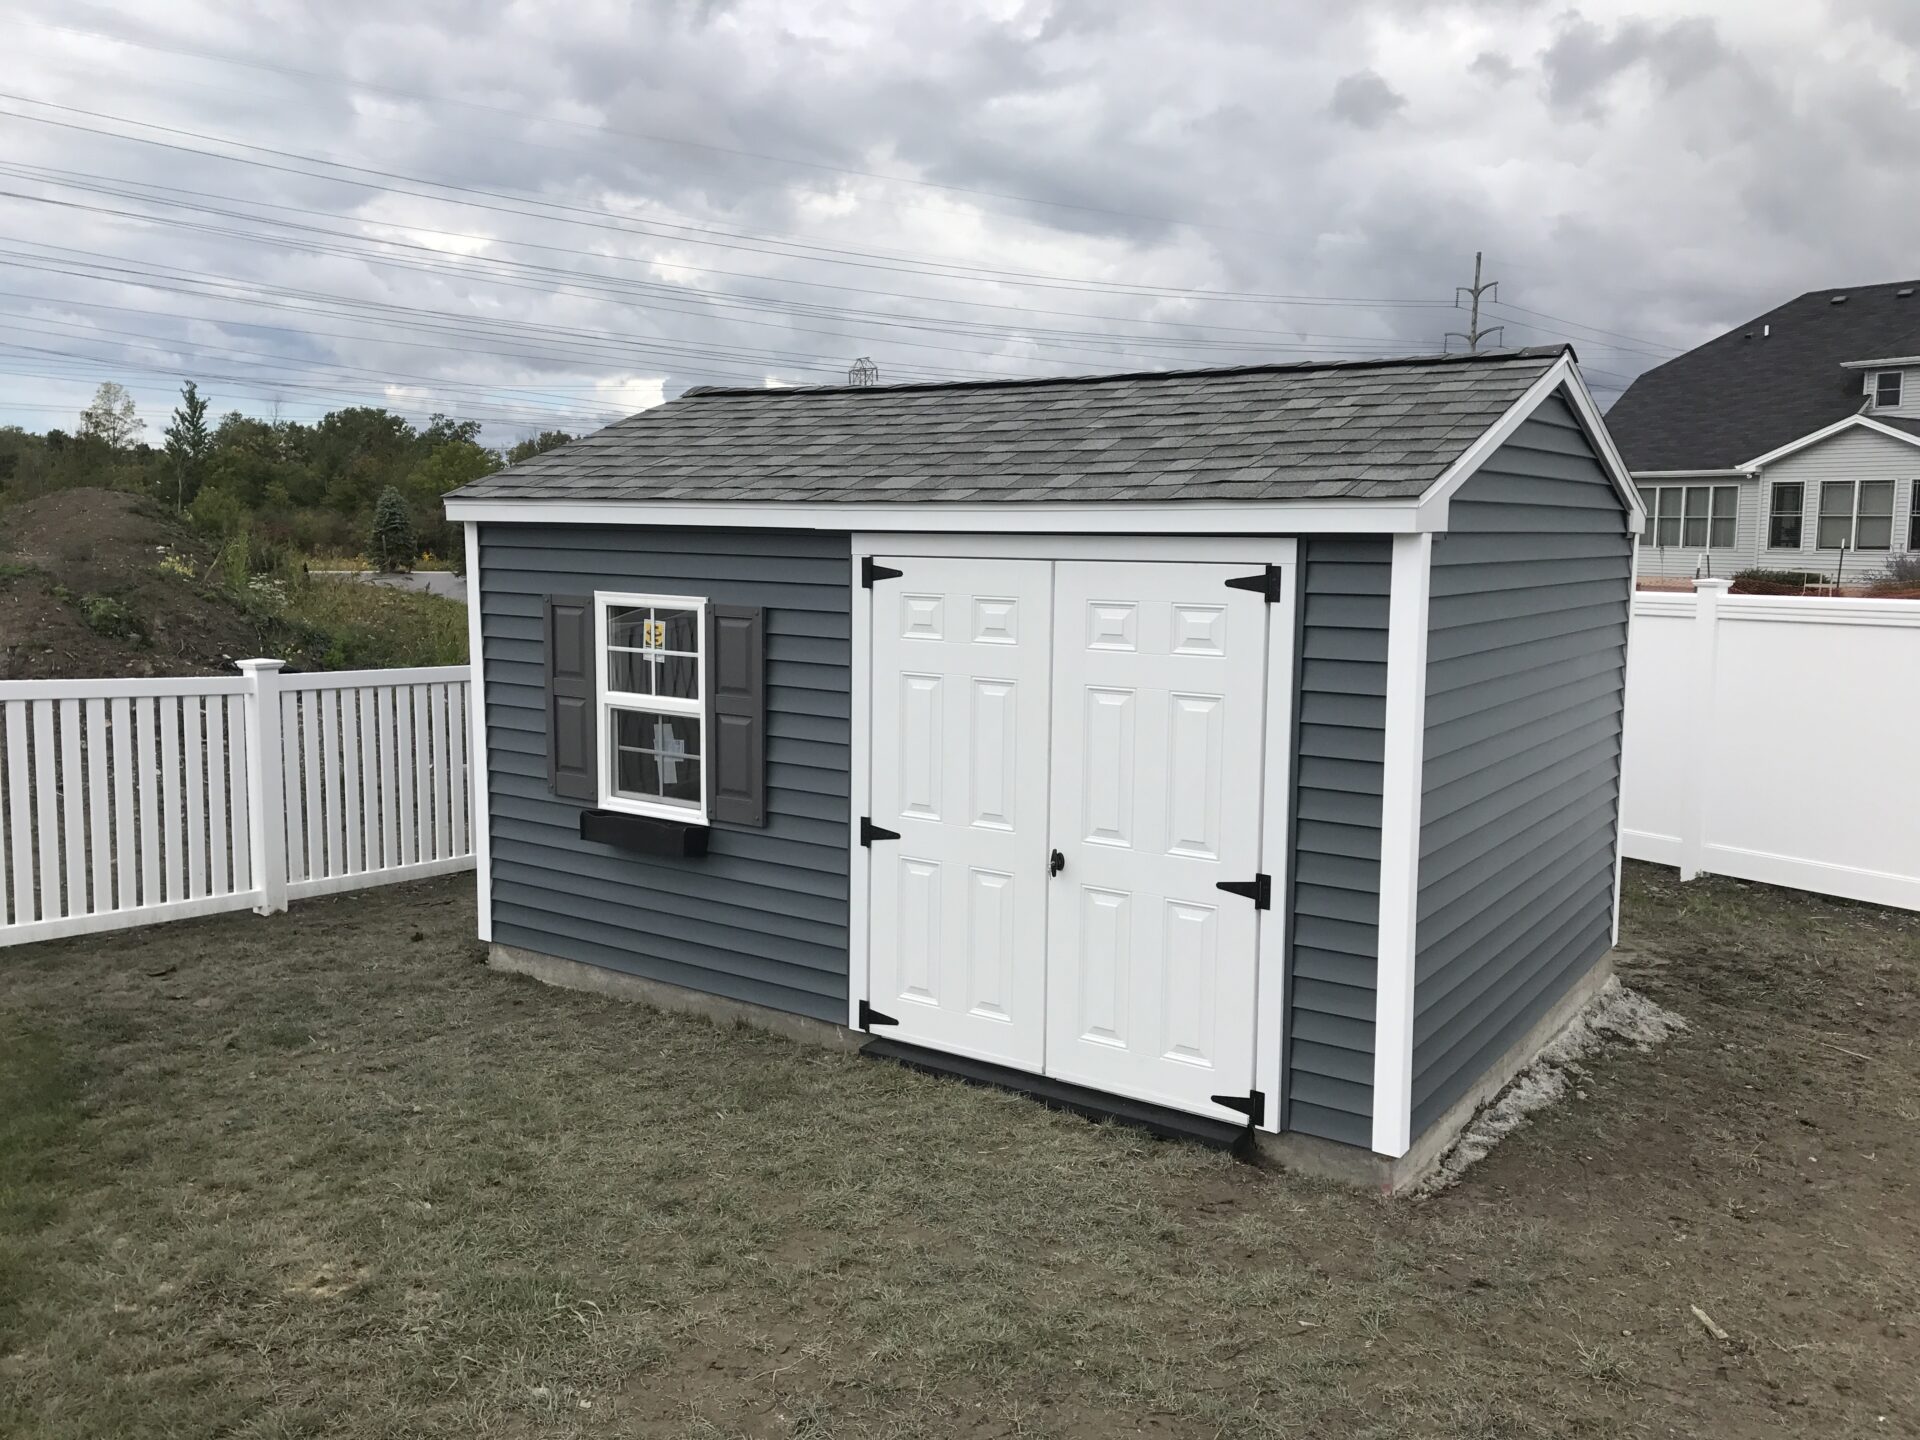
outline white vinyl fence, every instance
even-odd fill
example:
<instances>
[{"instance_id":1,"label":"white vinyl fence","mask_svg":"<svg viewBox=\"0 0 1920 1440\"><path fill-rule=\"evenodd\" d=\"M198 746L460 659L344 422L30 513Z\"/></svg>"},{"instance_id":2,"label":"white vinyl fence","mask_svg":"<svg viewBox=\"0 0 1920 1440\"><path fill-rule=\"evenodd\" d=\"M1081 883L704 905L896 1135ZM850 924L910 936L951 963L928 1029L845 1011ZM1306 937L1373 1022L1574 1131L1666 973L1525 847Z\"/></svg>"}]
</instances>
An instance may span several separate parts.
<instances>
[{"instance_id":1,"label":"white vinyl fence","mask_svg":"<svg viewBox=\"0 0 1920 1440\"><path fill-rule=\"evenodd\" d=\"M277 660L242 661L240 676L0 682L0 946L245 908L272 914L292 899L471 868L468 666L286 675Z\"/></svg>"},{"instance_id":2,"label":"white vinyl fence","mask_svg":"<svg viewBox=\"0 0 1920 1440\"><path fill-rule=\"evenodd\" d=\"M1676 865L1683 879L1714 873L1920 911L1920 601L1726 595L1727 580L1700 580L1693 595L1642 593L1635 597L1629 653L1623 761L1623 851L1630 857Z\"/></svg>"}]
</instances>

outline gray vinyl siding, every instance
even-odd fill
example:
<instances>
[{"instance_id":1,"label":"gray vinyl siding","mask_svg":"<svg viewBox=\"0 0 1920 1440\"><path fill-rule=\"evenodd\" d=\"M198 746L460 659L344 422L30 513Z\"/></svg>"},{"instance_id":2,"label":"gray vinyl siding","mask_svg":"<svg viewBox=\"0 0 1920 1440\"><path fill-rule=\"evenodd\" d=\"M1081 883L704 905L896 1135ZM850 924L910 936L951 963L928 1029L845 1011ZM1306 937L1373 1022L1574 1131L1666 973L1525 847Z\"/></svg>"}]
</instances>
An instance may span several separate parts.
<instances>
[{"instance_id":1,"label":"gray vinyl siding","mask_svg":"<svg viewBox=\"0 0 1920 1440\"><path fill-rule=\"evenodd\" d=\"M487 708L494 937L495 941L821 1019L844 1021L848 986L850 623L850 536L807 533L483 524L479 584ZM763 828L712 827L708 856L684 859L640 855L578 838L579 802L555 798L546 779L542 604L548 594L584 595L600 590L702 595L715 602L766 607L767 823Z\"/></svg>"},{"instance_id":2,"label":"gray vinyl siding","mask_svg":"<svg viewBox=\"0 0 1920 1440\"><path fill-rule=\"evenodd\" d=\"M1289 1129L1363 1147L1371 1142L1372 1089L1388 601L1391 566L1390 541L1371 538L1314 538L1303 541L1294 851L1290 902L1291 970L1286 1039Z\"/></svg>"},{"instance_id":3,"label":"gray vinyl siding","mask_svg":"<svg viewBox=\"0 0 1920 1440\"><path fill-rule=\"evenodd\" d=\"M1417 1136L1461 1097L1610 947L1626 635L1632 560L1623 508L1569 408L1556 396L1545 402L1451 500L1449 529L1434 546L1429 626L1416 966L1412 1132Z\"/></svg>"}]
</instances>

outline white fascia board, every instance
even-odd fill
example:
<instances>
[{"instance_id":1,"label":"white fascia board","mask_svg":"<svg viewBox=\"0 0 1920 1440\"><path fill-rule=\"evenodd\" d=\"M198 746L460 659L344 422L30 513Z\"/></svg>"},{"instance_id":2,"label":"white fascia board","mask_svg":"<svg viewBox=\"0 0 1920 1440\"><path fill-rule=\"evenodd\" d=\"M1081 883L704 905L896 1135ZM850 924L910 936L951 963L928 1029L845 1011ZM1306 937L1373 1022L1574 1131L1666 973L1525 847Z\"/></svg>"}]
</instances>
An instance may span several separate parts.
<instances>
[{"instance_id":1,"label":"white fascia board","mask_svg":"<svg viewBox=\"0 0 1920 1440\"><path fill-rule=\"evenodd\" d=\"M1733 478L1752 478L1752 471L1741 467L1706 469L1646 470L1634 472L1635 482L1683 479Z\"/></svg>"},{"instance_id":2,"label":"white fascia board","mask_svg":"<svg viewBox=\"0 0 1920 1440\"><path fill-rule=\"evenodd\" d=\"M1851 429L1863 428L1908 444L1920 446L1920 436L1885 424L1866 414L1856 413L1788 443L1745 463L1741 468L1748 471L1756 471L1783 458Z\"/></svg>"},{"instance_id":3,"label":"white fascia board","mask_svg":"<svg viewBox=\"0 0 1920 1440\"><path fill-rule=\"evenodd\" d=\"M1920 356L1895 356L1873 359L1855 360L1841 362L1842 368L1861 370L1867 369L1910 366L1920 366Z\"/></svg>"},{"instance_id":4,"label":"white fascia board","mask_svg":"<svg viewBox=\"0 0 1920 1440\"><path fill-rule=\"evenodd\" d=\"M870 505L836 503L794 504L747 502L688 504L634 502L503 501L453 498L445 502L449 520L505 523L712 528L749 528L916 533L1219 535L1272 534L1407 534L1427 528L1414 498L1356 501L1282 501L1163 504L938 504L929 502Z\"/></svg>"},{"instance_id":5,"label":"white fascia board","mask_svg":"<svg viewBox=\"0 0 1920 1440\"><path fill-rule=\"evenodd\" d=\"M1445 531L1450 498L1513 435L1540 404L1557 391L1563 391L1619 497L1630 513L1627 529L1636 534L1645 527L1645 511L1632 479L1607 429L1602 416L1570 355L1562 357L1515 401L1503 415L1467 448L1421 499L1417 508L1422 518L1419 531Z\"/></svg>"}]
</instances>

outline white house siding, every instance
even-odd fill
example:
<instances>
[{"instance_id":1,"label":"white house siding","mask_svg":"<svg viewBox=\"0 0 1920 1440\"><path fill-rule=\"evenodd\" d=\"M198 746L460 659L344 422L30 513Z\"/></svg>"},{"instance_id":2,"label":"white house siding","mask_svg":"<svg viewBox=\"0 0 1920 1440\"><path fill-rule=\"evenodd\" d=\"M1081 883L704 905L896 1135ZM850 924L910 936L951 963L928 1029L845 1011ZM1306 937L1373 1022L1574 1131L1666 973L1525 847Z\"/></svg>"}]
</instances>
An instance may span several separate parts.
<instances>
[{"instance_id":1,"label":"white house siding","mask_svg":"<svg viewBox=\"0 0 1920 1440\"><path fill-rule=\"evenodd\" d=\"M1900 405L1887 407L1870 404L1868 413L1876 416L1914 419L1920 417L1920 367L1883 367L1888 370L1899 369L1903 376ZM1871 369L1863 372L1862 395L1871 403L1876 393L1875 379L1883 370Z\"/></svg>"},{"instance_id":2,"label":"white house siding","mask_svg":"<svg viewBox=\"0 0 1920 1440\"><path fill-rule=\"evenodd\" d=\"M1638 573L1641 578L1692 578L1704 552L1713 575L1728 577L1748 568L1805 570L1832 578L1839 552L1816 548L1820 484L1825 481L1894 481L1894 519L1891 551L1848 552L1843 578L1849 581L1865 580L1884 569L1890 556L1906 553L1915 484L1920 477L1920 447L1862 427L1849 430L1778 460L1752 478L1738 481L1741 491L1735 548L1702 552L1684 547L1657 548L1641 544ZM1793 482L1803 485L1802 544L1798 550L1774 550L1765 545L1772 485ZM1717 483L1713 481L1667 481L1652 476L1639 480L1643 492L1668 483Z\"/></svg>"}]
</instances>

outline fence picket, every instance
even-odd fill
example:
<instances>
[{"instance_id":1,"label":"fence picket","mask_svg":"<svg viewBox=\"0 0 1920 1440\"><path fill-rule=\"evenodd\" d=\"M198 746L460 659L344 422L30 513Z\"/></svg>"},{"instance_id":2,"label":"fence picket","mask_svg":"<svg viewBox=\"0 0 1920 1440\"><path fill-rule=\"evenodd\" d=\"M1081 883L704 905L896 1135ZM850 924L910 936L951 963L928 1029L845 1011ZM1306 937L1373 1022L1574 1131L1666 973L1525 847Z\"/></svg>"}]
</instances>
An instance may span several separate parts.
<instances>
[{"instance_id":1,"label":"fence picket","mask_svg":"<svg viewBox=\"0 0 1920 1440\"><path fill-rule=\"evenodd\" d=\"M27 728L29 702L16 701L5 704L6 734L8 749L8 789L7 804L12 838L13 904L12 922L18 926L34 919L33 895L35 877Z\"/></svg>"},{"instance_id":2,"label":"fence picket","mask_svg":"<svg viewBox=\"0 0 1920 1440\"><path fill-rule=\"evenodd\" d=\"M252 906L266 914L293 899L471 866L469 687L467 667L304 676L283 676L277 662L246 662L241 677L0 682L0 946ZM257 854L254 824L269 827ZM254 795L260 773L278 778Z\"/></svg>"},{"instance_id":3,"label":"fence picket","mask_svg":"<svg viewBox=\"0 0 1920 1440\"><path fill-rule=\"evenodd\" d=\"M132 702L123 696L110 700L110 730L112 753L114 884L114 910L133 910L139 906L138 853L135 830Z\"/></svg>"},{"instance_id":4,"label":"fence picket","mask_svg":"<svg viewBox=\"0 0 1920 1440\"><path fill-rule=\"evenodd\" d=\"M64 901L62 914L83 916L88 910L87 856L83 815L84 791L80 705L78 700L66 699L59 702L58 719L59 746L58 755L64 814Z\"/></svg>"}]
</instances>

